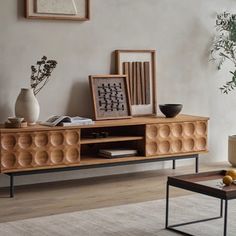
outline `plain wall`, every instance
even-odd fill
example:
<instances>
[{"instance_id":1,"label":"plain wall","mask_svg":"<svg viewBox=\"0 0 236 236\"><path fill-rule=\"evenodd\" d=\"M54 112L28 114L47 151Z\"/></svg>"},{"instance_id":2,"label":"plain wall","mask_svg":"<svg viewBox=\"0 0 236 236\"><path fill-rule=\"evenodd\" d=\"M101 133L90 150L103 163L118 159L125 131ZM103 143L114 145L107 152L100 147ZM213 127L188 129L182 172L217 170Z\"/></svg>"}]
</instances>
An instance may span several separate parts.
<instances>
[{"instance_id":1,"label":"plain wall","mask_svg":"<svg viewBox=\"0 0 236 236\"><path fill-rule=\"evenodd\" d=\"M0 122L4 122L8 117L14 115L14 105L17 97L22 87L29 87L30 79L30 66L44 55L58 61L58 65L52 75L51 80L37 96L41 109L40 120L44 120L48 117L55 114L62 114L88 116L92 116L91 98L88 83L88 75L114 73L114 56L112 52L117 49L157 49L157 95L158 103L183 103L183 113L210 117L209 128L209 154L203 156L205 161L227 161L227 143L228 135L235 133L236 127L235 119L236 115L236 91L229 95L222 95L218 89L230 76L227 68L217 72L215 65L209 61L209 51L213 39L216 14L228 10L232 12L236 10L235 0L95 0L91 0L91 20L84 22L74 21L32 20L24 18L24 0L0 0ZM168 163L156 164L135 165L122 167L77 171L46 175L39 175L33 178L21 177L20 183L28 183L40 181L48 181L56 179L78 178L98 175L119 173L167 167ZM8 177L0 175L0 186L8 185Z\"/></svg>"}]
</instances>

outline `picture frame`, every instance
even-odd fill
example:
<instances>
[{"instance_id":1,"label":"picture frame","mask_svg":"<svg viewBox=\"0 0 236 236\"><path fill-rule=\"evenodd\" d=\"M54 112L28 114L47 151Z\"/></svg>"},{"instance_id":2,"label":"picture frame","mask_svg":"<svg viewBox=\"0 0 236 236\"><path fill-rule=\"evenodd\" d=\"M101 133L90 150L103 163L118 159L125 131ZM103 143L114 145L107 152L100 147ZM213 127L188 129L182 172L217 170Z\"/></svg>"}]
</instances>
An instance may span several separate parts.
<instances>
[{"instance_id":1,"label":"picture frame","mask_svg":"<svg viewBox=\"0 0 236 236\"><path fill-rule=\"evenodd\" d=\"M89 80L92 97L94 112L94 119L97 120L120 119L132 118L131 111L130 98L128 85L127 76L125 75L90 75Z\"/></svg>"},{"instance_id":2,"label":"picture frame","mask_svg":"<svg viewBox=\"0 0 236 236\"><path fill-rule=\"evenodd\" d=\"M63 20L82 21L86 21L90 19L90 0L25 0L25 17L29 19L35 19L56 20Z\"/></svg>"},{"instance_id":3,"label":"picture frame","mask_svg":"<svg viewBox=\"0 0 236 236\"><path fill-rule=\"evenodd\" d=\"M157 112L156 101L156 50L144 50L115 50L116 72L118 74L126 74L128 79L129 88L130 94L131 106L132 116L156 116Z\"/></svg>"}]
</instances>

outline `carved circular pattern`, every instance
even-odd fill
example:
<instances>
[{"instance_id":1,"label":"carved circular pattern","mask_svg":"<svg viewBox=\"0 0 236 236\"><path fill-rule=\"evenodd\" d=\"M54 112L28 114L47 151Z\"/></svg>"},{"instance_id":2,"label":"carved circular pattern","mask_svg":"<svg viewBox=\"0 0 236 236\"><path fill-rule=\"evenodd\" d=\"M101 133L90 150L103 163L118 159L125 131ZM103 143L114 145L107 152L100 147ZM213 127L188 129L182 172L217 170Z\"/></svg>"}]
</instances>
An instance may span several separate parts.
<instances>
[{"instance_id":1,"label":"carved circular pattern","mask_svg":"<svg viewBox=\"0 0 236 236\"><path fill-rule=\"evenodd\" d=\"M29 148L32 144L32 138L30 134L23 134L19 136L18 142L19 146L23 149Z\"/></svg>"},{"instance_id":2,"label":"carved circular pattern","mask_svg":"<svg viewBox=\"0 0 236 236\"><path fill-rule=\"evenodd\" d=\"M55 133L52 133L50 138L51 140L52 145L55 146L59 146L63 144L64 138L62 133L58 132L53 132Z\"/></svg>"},{"instance_id":3,"label":"carved circular pattern","mask_svg":"<svg viewBox=\"0 0 236 236\"><path fill-rule=\"evenodd\" d=\"M197 150L203 150L207 147L206 146L207 143L205 138L200 138L196 140L196 146Z\"/></svg>"},{"instance_id":4,"label":"carved circular pattern","mask_svg":"<svg viewBox=\"0 0 236 236\"><path fill-rule=\"evenodd\" d=\"M2 137L1 144L3 148L3 149L7 150L11 150L15 147L16 143L16 138L12 135L5 135Z\"/></svg>"},{"instance_id":5,"label":"carved circular pattern","mask_svg":"<svg viewBox=\"0 0 236 236\"><path fill-rule=\"evenodd\" d=\"M185 151L194 151L194 140L191 138L184 140L183 144L184 150Z\"/></svg>"},{"instance_id":6,"label":"carved circular pattern","mask_svg":"<svg viewBox=\"0 0 236 236\"><path fill-rule=\"evenodd\" d=\"M35 162L36 164L41 166L42 165L46 165L48 161L49 157L47 152L45 151L38 151L37 153L36 151L35 158Z\"/></svg>"},{"instance_id":7,"label":"carved circular pattern","mask_svg":"<svg viewBox=\"0 0 236 236\"><path fill-rule=\"evenodd\" d=\"M172 135L175 137L181 137L182 135L183 129L181 124L174 124L172 127Z\"/></svg>"},{"instance_id":8,"label":"carved circular pattern","mask_svg":"<svg viewBox=\"0 0 236 236\"><path fill-rule=\"evenodd\" d=\"M167 125L162 125L159 129L159 133L160 137L165 138L167 138L170 134L170 127Z\"/></svg>"},{"instance_id":9,"label":"carved circular pattern","mask_svg":"<svg viewBox=\"0 0 236 236\"><path fill-rule=\"evenodd\" d=\"M147 149L147 154L150 155L155 155L156 154L158 150L157 143L155 142L151 142L147 144L147 148L146 151Z\"/></svg>"},{"instance_id":10,"label":"carved circular pattern","mask_svg":"<svg viewBox=\"0 0 236 236\"><path fill-rule=\"evenodd\" d=\"M172 151L175 152L181 152L182 148L182 141L180 140L175 140L171 143Z\"/></svg>"},{"instance_id":11,"label":"carved circular pattern","mask_svg":"<svg viewBox=\"0 0 236 236\"><path fill-rule=\"evenodd\" d=\"M48 138L47 134L41 133L37 134L36 133L35 140L35 145L38 147L45 147L48 143Z\"/></svg>"},{"instance_id":12,"label":"carved circular pattern","mask_svg":"<svg viewBox=\"0 0 236 236\"><path fill-rule=\"evenodd\" d=\"M169 141L164 141L162 142L158 145L160 153L168 153L170 150L170 145Z\"/></svg>"},{"instance_id":13,"label":"carved circular pattern","mask_svg":"<svg viewBox=\"0 0 236 236\"><path fill-rule=\"evenodd\" d=\"M61 164L63 162L64 154L62 150L53 150L51 153L51 161L55 164Z\"/></svg>"},{"instance_id":14,"label":"carved circular pattern","mask_svg":"<svg viewBox=\"0 0 236 236\"><path fill-rule=\"evenodd\" d=\"M20 152L18 159L18 162L21 167L30 167L32 163L33 158L31 153L29 152Z\"/></svg>"},{"instance_id":15,"label":"carved circular pattern","mask_svg":"<svg viewBox=\"0 0 236 236\"><path fill-rule=\"evenodd\" d=\"M192 123L185 123L184 126L184 134L187 136L192 136L194 134L195 128L194 124Z\"/></svg>"},{"instance_id":16,"label":"carved circular pattern","mask_svg":"<svg viewBox=\"0 0 236 236\"><path fill-rule=\"evenodd\" d=\"M79 159L79 151L75 148L71 148L67 150L66 153L66 160L71 163L78 163Z\"/></svg>"},{"instance_id":17,"label":"carved circular pattern","mask_svg":"<svg viewBox=\"0 0 236 236\"><path fill-rule=\"evenodd\" d=\"M2 158L1 161L3 167L7 169L14 168L14 167L16 163L16 159L15 155L10 153L8 153L4 154L1 158Z\"/></svg>"},{"instance_id":18,"label":"carved circular pattern","mask_svg":"<svg viewBox=\"0 0 236 236\"><path fill-rule=\"evenodd\" d=\"M78 143L79 141L79 134L75 131L71 131L67 132L66 136L66 140L69 145L73 145Z\"/></svg>"},{"instance_id":19,"label":"carved circular pattern","mask_svg":"<svg viewBox=\"0 0 236 236\"><path fill-rule=\"evenodd\" d=\"M205 135L207 130L207 128L206 123L202 122L198 122L196 126L196 131L198 135Z\"/></svg>"},{"instance_id":20,"label":"carved circular pattern","mask_svg":"<svg viewBox=\"0 0 236 236\"><path fill-rule=\"evenodd\" d=\"M146 130L147 134L147 137L151 139L156 138L158 133L158 129L157 126L153 125L148 125L147 128L147 132Z\"/></svg>"}]
</instances>

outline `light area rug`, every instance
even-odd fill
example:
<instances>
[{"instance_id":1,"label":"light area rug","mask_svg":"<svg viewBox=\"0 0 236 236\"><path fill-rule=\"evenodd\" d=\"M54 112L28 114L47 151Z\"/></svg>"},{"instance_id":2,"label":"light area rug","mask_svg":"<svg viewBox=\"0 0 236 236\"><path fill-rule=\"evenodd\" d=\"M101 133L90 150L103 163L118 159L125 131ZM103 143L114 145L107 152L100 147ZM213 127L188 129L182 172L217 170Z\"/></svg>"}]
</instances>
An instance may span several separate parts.
<instances>
[{"instance_id":1,"label":"light area rug","mask_svg":"<svg viewBox=\"0 0 236 236\"><path fill-rule=\"evenodd\" d=\"M0 236L89 236L171 236L180 235L164 229L165 221L165 199L138 203L83 211L55 215L35 218L4 223L0 223ZM170 224L206 218L219 215L220 200L202 195L195 194L187 196L174 198L170 199ZM223 235L223 219L190 225L184 226L178 229L184 230L194 235L211 236ZM236 200L229 201L228 224L228 235L236 236Z\"/></svg>"}]
</instances>

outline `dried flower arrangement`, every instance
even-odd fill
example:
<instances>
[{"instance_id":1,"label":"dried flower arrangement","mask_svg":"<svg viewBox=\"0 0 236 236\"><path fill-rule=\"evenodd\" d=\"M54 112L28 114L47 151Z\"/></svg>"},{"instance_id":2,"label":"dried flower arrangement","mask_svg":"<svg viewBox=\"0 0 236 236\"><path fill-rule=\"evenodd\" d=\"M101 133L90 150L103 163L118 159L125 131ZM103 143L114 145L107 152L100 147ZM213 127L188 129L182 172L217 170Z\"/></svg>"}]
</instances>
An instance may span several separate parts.
<instances>
[{"instance_id":1,"label":"dried flower arrangement","mask_svg":"<svg viewBox=\"0 0 236 236\"><path fill-rule=\"evenodd\" d=\"M218 33L215 37L211 51L212 59L218 63L218 69L221 69L222 64L227 60L233 64L233 71L228 71L232 74L232 78L221 87L220 88L220 89L223 93L228 94L228 93L236 88L236 33L236 14L232 14L227 12L225 12L221 14L217 14L216 23L216 29Z\"/></svg>"},{"instance_id":2,"label":"dried flower arrangement","mask_svg":"<svg viewBox=\"0 0 236 236\"><path fill-rule=\"evenodd\" d=\"M48 57L44 56L40 59L42 60L37 61L36 66L32 65L31 68L31 78L30 83L31 87L33 90L34 95L38 94L38 93L48 82L50 78L52 72L55 67L56 69L57 61L53 60L47 60L47 58ZM37 69L36 67L37 65Z\"/></svg>"}]
</instances>

